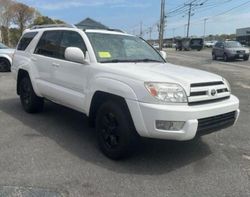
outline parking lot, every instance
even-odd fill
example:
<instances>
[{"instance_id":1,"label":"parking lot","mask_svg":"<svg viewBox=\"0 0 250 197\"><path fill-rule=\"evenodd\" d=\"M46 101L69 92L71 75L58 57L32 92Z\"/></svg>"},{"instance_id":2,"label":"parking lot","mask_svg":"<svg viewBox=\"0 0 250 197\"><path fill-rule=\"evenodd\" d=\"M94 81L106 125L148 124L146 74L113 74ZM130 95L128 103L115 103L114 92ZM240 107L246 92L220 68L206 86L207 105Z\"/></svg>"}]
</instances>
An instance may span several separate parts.
<instances>
[{"instance_id":1,"label":"parking lot","mask_svg":"<svg viewBox=\"0 0 250 197\"><path fill-rule=\"evenodd\" d=\"M15 83L10 73L0 73L0 196L7 196L24 189L31 196L32 191L39 196L68 196L72 197L91 196L102 196L109 197L113 196L186 197L250 197L250 191L250 61L236 61L232 62L212 61L211 51L207 49L199 52L195 51L178 51L167 49L168 62L200 69L216 73L228 79L232 86L233 93L239 97L241 113L237 126L188 142L178 142L155 140L144 140L139 150L135 150L134 156L126 160L115 162L108 159L99 152L96 144L94 130L88 126L86 117L78 112L47 102L43 113L34 115L26 114L22 109L15 90Z\"/></svg>"}]
</instances>

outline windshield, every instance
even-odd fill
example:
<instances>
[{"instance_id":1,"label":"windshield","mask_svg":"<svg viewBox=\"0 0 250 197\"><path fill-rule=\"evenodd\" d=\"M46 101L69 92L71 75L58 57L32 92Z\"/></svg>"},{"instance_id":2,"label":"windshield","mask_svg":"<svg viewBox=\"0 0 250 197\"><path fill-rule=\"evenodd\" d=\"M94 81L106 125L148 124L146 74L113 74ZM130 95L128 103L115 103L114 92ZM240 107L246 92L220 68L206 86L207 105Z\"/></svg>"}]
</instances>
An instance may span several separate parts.
<instances>
[{"instance_id":1,"label":"windshield","mask_svg":"<svg viewBox=\"0 0 250 197\"><path fill-rule=\"evenodd\" d=\"M243 46L238 42L234 41L229 41L231 42L226 42L225 46L228 48L238 48Z\"/></svg>"},{"instance_id":2,"label":"windshield","mask_svg":"<svg viewBox=\"0 0 250 197\"><path fill-rule=\"evenodd\" d=\"M8 47L1 43L0 44L0 49L7 49Z\"/></svg>"},{"instance_id":3,"label":"windshield","mask_svg":"<svg viewBox=\"0 0 250 197\"><path fill-rule=\"evenodd\" d=\"M107 34L101 33L86 33L92 45L98 62L102 63L106 63L129 62L164 62L163 58L161 57L159 53L154 50L150 45L138 37L123 35Z\"/></svg>"}]
</instances>

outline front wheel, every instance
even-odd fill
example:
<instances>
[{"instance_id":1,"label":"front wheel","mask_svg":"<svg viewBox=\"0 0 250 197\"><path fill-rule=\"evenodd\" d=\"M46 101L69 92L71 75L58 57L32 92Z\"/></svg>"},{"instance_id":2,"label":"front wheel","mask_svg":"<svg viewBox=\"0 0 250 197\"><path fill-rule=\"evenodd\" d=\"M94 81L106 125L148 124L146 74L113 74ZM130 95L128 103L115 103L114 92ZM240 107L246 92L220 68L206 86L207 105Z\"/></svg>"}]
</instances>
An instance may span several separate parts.
<instances>
[{"instance_id":1,"label":"front wheel","mask_svg":"<svg viewBox=\"0 0 250 197\"><path fill-rule=\"evenodd\" d=\"M245 56L244 61L248 61L249 60L249 56L247 57L246 58Z\"/></svg>"},{"instance_id":2,"label":"front wheel","mask_svg":"<svg viewBox=\"0 0 250 197\"><path fill-rule=\"evenodd\" d=\"M125 103L117 101L108 101L103 104L100 108L97 114L96 123L96 128L98 139L98 143L101 150L106 156L114 160L118 160L131 155L134 146L136 142L137 137L135 129L130 115L127 107Z\"/></svg>"},{"instance_id":3,"label":"front wheel","mask_svg":"<svg viewBox=\"0 0 250 197\"><path fill-rule=\"evenodd\" d=\"M37 96L34 91L29 77L23 77L25 78L21 79L19 86L20 90L20 99L23 107L26 112L31 113L37 113L42 111L43 110L44 102L43 98Z\"/></svg>"},{"instance_id":4,"label":"front wheel","mask_svg":"<svg viewBox=\"0 0 250 197\"><path fill-rule=\"evenodd\" d=\"M227 61L228 63L229 59L226 53L225 55L224 53L223 58L226 63Z\"/></svg>"},{"instance_id":5,"label":"front wheel","mask_svg":"<svg viewBox=\"0 0 250 197\"><path fill-rule=\"evenodd\" d=\"M212 59L215 60L217 60L217 56L213 53L212 55Z\"/></svg>"}]
</instances>

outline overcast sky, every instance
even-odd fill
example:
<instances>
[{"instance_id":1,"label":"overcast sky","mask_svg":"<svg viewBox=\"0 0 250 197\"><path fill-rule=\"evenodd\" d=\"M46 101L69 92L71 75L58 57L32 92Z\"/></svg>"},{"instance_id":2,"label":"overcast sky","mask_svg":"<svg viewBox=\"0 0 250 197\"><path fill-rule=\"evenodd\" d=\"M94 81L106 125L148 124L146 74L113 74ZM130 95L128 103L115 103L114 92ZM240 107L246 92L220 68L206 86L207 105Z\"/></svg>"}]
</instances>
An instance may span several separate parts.
<instances>
[{"instance_id":1,"label":"overcast sky","mask_svg":"<svg viewBox=\"0 0 250 197\"><path fill-rule=\"evenodd\" d=\"M153 26L153 37L157 37L157 22L159 21L160 13L160 0L18 0L18 1L34 7L44 15L54 18L60 19L72 24L78 23L86 17L90 17L110 27L122 29L130 33L134 33L139 34L141 21L143 23L144 37L148 38L149 34L147 33L150 26ZM196 3L204 3L203 5L195 7L192 12L194 14L191 19L191 26L190 35L195 35L199 36L203 35L204 18L208 18L207 23L206 33L209 34L235 33L236 28L246 27L250 27L250 1L246 0L197 0ZM185 32L185 24L187 24L187 8L186 11L174 14L174 16L167 18L166 37L178 36L183 36ZM173 10L178 7L182 6L186 3L190 2L190 0L166 0L166 13ZM233 9L238 6L240 7ZM224 13L229 10L231 11Z\"/></svg>"}]
</instances>

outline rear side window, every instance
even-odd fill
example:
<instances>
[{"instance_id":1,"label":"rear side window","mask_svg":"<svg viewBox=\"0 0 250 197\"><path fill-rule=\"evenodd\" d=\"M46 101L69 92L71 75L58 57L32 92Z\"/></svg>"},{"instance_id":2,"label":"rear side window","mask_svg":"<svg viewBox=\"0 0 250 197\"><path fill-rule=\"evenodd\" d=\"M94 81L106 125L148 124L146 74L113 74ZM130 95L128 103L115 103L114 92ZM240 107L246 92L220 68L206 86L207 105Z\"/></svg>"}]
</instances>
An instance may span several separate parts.
<instances>
[{"instance_id":1,"label":"rear side window","mask_svg":"<svg viewBox=\"0 0 250 197\"><path fill-rule=\"evenodd\" d=\"M26 49L29 45L33 39L37 34L39 32L28 32L30 33L25 33L19 42L18 47L17 45L17 50L25 51Z\"/></svg>"},{"instance_id":2,"label":"rear side window","mask_svg":"<svg viewBox=\"0 0 250 197\"><path fill-rule=\"evenodd\" d=\"M48 32L44 32L36 48L34 53L46 56L55 58L59 58L59 48L60 40L62 33L62 31L46 31Z\"/></svg>"}]
</instances>

